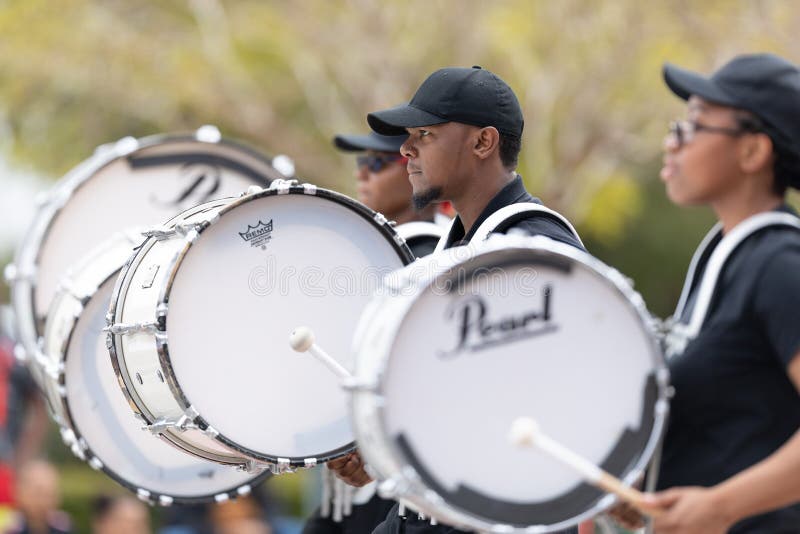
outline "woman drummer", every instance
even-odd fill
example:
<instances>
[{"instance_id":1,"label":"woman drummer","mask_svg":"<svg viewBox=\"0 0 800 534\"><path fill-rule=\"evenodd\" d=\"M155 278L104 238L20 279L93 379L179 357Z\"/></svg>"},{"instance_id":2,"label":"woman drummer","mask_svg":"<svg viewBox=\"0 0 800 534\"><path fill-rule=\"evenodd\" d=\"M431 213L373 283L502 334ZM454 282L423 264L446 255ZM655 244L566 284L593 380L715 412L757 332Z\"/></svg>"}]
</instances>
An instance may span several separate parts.
<instances>
[{"instance_id":1,"label":"woman drummer","mask_svg":"<svg viewBox=\"0 0 800 534\"><path fill-rule=\"evenodd\" d=\"M688 332L682 342L672 343L671 378L675 390L658 483L663 490L651 499L666 512L654 521L656 533L800 533L800 323L800 226L796 212L784 202L787 187L800 188L800 72L796 66L774 54L737 56L709 78L667 64L663 70L667 86L688 103L687 119L673 124L666 140L662 176L669 198L678 205L708 205L721 223L696 257L679 310L675 332ZM712 253L728 249L734 239L741 239L718 270ZM700 289L713 271L719 272L710 302ZM699 332L692 332L696 308L706 310Z\"/></svg>"}]
</instances>

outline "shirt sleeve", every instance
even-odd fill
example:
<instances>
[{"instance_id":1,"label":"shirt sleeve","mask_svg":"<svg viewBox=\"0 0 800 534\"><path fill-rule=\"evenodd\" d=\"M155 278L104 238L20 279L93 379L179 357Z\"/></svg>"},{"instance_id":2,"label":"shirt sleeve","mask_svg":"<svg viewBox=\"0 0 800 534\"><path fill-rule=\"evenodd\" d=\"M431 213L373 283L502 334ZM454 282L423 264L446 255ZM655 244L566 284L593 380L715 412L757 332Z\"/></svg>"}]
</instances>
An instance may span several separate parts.
<instances>
[{"instance_id":1,"label":"shirt sleeve","mask_svg":"<svg viewBox=\"0 0 800 534\"><path fill-rule=\"evenodd\" d=\"M800 245L789 248L785 248L768 260L759 277L753 298L756 317L762 327L768 342L783 365L787 366L800 350L800 326L797 319L800 314Z\"/></svg>"}]
</instances>

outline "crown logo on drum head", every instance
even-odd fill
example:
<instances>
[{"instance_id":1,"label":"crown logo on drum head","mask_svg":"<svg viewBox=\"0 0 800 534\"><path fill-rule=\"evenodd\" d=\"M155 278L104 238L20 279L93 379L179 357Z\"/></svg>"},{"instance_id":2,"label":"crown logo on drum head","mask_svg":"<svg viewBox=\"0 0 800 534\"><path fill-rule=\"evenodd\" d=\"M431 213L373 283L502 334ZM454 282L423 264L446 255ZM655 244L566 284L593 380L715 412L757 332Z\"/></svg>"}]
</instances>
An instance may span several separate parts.
<instances>
[{"instance_id":1,"label":"crown logo on drum head","mask_svg":"<svg viewBox=\"0 0 800 534\"><path fill-rule=\"evenodd\" d=\"M266 224L260 220L258 222L255 226L248 224L247 230L243 232L239 232L240 237L246 242L250 243L252 247L260 247L264 249L267 243L271 240L273 228L273 220L271 219Z\"/></svg>"}]
</instances>

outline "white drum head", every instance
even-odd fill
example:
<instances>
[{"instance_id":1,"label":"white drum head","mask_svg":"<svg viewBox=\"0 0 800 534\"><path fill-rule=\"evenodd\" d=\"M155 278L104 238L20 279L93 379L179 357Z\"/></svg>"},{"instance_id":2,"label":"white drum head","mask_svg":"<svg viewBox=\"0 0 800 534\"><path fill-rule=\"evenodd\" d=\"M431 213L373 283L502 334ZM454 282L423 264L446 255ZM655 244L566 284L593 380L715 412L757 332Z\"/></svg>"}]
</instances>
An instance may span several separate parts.
<instances>
[{"instance_id":1,"label":"white drum head","mask_svg":"<svg viewBox=\"0 0 800 534\"><path fill-rule=\"evenodd\" d=\"M384 223L375 222L373 214L344 197L322 190L306 195L302 187L295 187L290 195L268 191L222 210L220 219L202 232L183 258L168 294L167 334L171 370L186 404L194 407L201 419L221 434L218 439L249 456L270 461L283 457L301 465L304 458L326 459L351 449L353 438L346 408L346 396L337 377L309 354L298 354L289 347L288 336L299 325L313 328L318 343L347 368L351 365L350 349L352 334L362 309L384 275L410 261L408 249L397 244Z\"/></svg>"},{"instance_id":2,"label":"white drum head","mask_svg":"<svg viewBox=\"0 0 800 534\"><path fill-rule=\"evenodd\" d=\"M225 141L201 142L192 137L155 136L139 140L127 138L109 147L101 147L93 157L78 166L52 189L17 254L11 274L16 277L12 285L12 299L17 317L20 337L29 356L36 353L38 338L43 332L44 316L55 293L58 281L67 269L116 232L129 228L152 226L162 223L177 213L207 200L237 195L253 184L266 185L270 180L281 177L270 165L267 159L248 149Z\"/></svg>"},{"instance_id":3,"label":"white drum head","mask_svg":"<svg viewBox=\"0 0 800 534\"><path fill-rule=\"evenodd\" d=\"M85 443L90 455L100 461L104 471L118 482L142 495L146 495L156 502L164 502L158 497L165 496L176 502L212 501L215 495L229 493L236 495L238 488L260 482L265 475L257 476L197 458L181 451L142 429L142 422L135 417L118 384L105 343L105 318L113 290L114 276L103 284L86 305L72 332L66 356L64 371L65 403L69 422L77 437Z\"/></svg>"},{"instance_id":4,"label":"white drum head","mask_svg":"<svg viewBox=\"0 0 800 534\"><path fill-rule=\"evenodd\" d=\"M541 250L512 248L492 251L462 263L425 286L401 320L392 341L385 367L377 378L380 383L376 409L395 454L458 513L465 525L482 530L497 524L521 528L533 525L568 526L597 504L603 493L585 483L578 474L536 449L521 449L508 439L512 424L518 417L533 417L547 435L617 476L626 477L642 467L654 444L658 395L657 371L664 368L662 358L641 311L619 287L580 259L584 254L573 258ZM373 320L370 329L393 328ZM385 465L383 458L376 458L375 465ZM368 463L370 449L364 445Z\"/></svg>"}]
</instances>

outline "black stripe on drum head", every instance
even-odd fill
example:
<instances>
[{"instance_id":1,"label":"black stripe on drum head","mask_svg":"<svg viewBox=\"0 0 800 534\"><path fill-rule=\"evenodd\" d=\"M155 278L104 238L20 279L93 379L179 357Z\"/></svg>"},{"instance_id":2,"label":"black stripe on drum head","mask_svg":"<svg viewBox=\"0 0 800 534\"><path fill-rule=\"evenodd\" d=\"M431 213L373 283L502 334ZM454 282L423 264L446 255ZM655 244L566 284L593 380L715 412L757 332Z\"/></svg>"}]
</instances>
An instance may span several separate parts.
<instances>
[{"instance_id":1,"label":"black stripe on drum head","mask_svg":"<svg viewBox=\"0 0 800 534\"><path fill-rule=\"evenodd\" d=\"M439 494L448 504L469 514L487 520L516 526L553 525L573 519L597 505L604 493L593 486L585 483L580 483L568 491L550 500L525 503L506 501L490 497L474 488L460 483L455 491L450 491L441 484L419 458L407 437L403 433L396 435L395 440L406 460L414 469L427 486ZM654 409L658 396L658 389L655 377L651 374L648 378L643 395L644 408L638 430L624 429L620 438L607 458L602 462L601 467L615 476L622 477L635 468L651 437L655 422ZM531 478L535 479L536 473L531 473Z\"/></svg>"},{"instance_id":2,"label":"black stripe on drum head","mask_svg":"<svg viewBox=\"0 0 800 534\"><path fill-rule=\"evenodd\" d=\"M133 155L126 158L131 168L135 169L162 166L187 164L208 164L230 169L249 177L262 184L268 185L273 179L248 166L229 158L220 155L197 153L178 153L176 154L149 156L139 156Z\"/></svg>"},{"instance_id":3,"label":"black stripe on drum head","mask_svg":"<svg viewBox=\"0 0 800 534\"><path fill-rule=\"evenodd\" d=\"M436 282L438 287L445 288L448 293L462 291L464 284L469 281L473 281L477 277L492 273L496 269L502 270L506 268L517 267L530 268L534 269L538 266L552 268L565 274L570 274L574 267L575 260L565 257L533 249L529 250L510 249L497 251L476 257L454 267L448 272L442 275L440 280Z\"/></svg>"}]
</instances>

